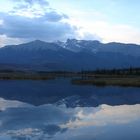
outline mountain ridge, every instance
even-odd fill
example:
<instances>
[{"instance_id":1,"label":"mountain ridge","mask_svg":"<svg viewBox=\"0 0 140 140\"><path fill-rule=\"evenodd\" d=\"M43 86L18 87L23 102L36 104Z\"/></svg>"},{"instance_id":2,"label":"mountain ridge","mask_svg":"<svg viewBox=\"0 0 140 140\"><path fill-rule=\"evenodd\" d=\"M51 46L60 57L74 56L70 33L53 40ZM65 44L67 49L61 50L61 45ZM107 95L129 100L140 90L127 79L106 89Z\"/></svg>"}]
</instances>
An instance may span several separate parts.
<instances>
[{"instance_id":1,"label":"mountain ridge","mask_svg":"<svg viewBox=\"0 0 140 140\"><path fill-rule=\"evenodd\" d=\"M0 48L0 64L18 64L34 66L35 64L38 68L42 68L46 70L71 70L92 69L104 68L106 69L113 68L136 67L140 67L140 45L132 44L126 44L113 42L109 43L102 43L96 40L83 40L69 39L65 42L58 41L56 42L47 42L39 40L35 40L27 43L16 45L9 45L2 48Z\"/></svg>"}]
</instances>

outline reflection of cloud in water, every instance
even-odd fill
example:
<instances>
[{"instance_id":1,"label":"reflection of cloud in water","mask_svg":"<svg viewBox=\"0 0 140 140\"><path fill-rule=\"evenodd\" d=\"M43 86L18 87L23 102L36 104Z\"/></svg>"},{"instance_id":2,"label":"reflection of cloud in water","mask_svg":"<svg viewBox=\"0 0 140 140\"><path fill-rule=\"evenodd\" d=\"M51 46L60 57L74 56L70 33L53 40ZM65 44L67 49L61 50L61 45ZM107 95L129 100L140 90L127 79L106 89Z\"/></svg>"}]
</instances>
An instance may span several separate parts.
<instances>
[{"instance_id":1,"label":"reflection of cloud in water","mask_svg":"<svg viewBox=\"0 0 140 140\"><path fill-rule=\"evenodd\" d=\"M15 108L19 107L17 108L22 107L20 108L27 106L25 107L30 106L31 106L31 105L24 103L23 103L19 101L15 101L5 100L2 98L0 98L0 109L1 111L6 109L9 108Z\"/></svg>"},{"instance_id":2,"label":"reflection of cloud in water","mask_svg":"<svg viewBox=\"0 0 140 140\"><path fill-rule=\"evenodd\" d=\"M100 107L94 108L79 108L79 111L76 116L77 116L77 119L75 121L71 121L66 124L60 126L64 127L73 128L77 127L90 126L102 126L110 124L123 124L128 123L135 120L139 119L140 115L140 105L136 105L130 106L126 105L120 106L114 106L114 107L106 105L101 105Z\"/></svg>"},{"instance_id":3,"label":"reflection of cloud in water","mask_svg":"<svg viewBox=\"0 0 140 140\"><path fill-rule=\"evenodd\" d=\"M94 140L92 139L101 140L106 140L110 139L117 140L121 139L134 140L132 139L139 140L140 138L139 130L140 128L140 105L134 105L130 106L126 105L120 106L114 106L114 107L106 105L102 105L98 107L87 107L67 108L63 105L58 106L54 105L44 105L37 107L27 104L16 101L7 101L3 99L0 99L0 110L1 108L0 117L0 139L5 140L47 140L45 139L60 140L64 139L71 140Z\"/></svg>"}]
</instances>

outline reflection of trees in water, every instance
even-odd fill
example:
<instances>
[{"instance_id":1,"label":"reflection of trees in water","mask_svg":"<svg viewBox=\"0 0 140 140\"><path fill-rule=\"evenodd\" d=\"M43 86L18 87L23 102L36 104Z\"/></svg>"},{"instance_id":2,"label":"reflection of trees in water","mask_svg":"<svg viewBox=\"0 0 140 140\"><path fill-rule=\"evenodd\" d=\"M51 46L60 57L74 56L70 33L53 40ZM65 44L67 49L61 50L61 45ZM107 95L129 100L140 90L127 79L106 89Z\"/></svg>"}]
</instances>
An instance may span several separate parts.
<instances>
[{"instance_id":1,"label":"reflection of trees in water","mask_svg":"<svg viewBox=\"0 0 140 140\"><path fill-rule=\"evenodd\" d=\"M99 88L101 87L87 86L83 86L71 85L69 79L56 79L58 80L42 81L0 81L0 97L11 100L17 100L35 105L49 104L60 103L65 103L68 105L66 106L74 107L78 105L81 106L97 106L101 104L117 105L130 104L136 104L140 103L140 88L131 88L111 87L105 87Z\"/></svg>"}]
</instances>

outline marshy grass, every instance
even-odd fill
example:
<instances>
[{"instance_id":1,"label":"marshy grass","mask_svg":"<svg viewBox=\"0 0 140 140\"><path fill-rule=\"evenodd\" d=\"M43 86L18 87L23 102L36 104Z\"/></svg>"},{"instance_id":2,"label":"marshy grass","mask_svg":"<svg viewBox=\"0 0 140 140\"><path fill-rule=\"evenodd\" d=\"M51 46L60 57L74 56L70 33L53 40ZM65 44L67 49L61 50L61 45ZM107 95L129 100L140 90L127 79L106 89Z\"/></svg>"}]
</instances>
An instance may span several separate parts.
<instances>
[{"instance_id":1,"label":"marshy grass","mask_svg":"<svg viewBox=\"0 0 140 140\"><path fill-rule=\"evenodd\" d=\"M130 87L140 87L140 77L132 77L134 76L128 77L130 76L126 77L128 76L122 77L117 77L119 78L115 77L116 78L109 76L111 77L106 77L105 79L104 75L102 78L101 76L97 78L93 78L77 79L72 79L72 84L81 85L88 85L103 86L115 86Z\"/></svg>"}]
</instances>

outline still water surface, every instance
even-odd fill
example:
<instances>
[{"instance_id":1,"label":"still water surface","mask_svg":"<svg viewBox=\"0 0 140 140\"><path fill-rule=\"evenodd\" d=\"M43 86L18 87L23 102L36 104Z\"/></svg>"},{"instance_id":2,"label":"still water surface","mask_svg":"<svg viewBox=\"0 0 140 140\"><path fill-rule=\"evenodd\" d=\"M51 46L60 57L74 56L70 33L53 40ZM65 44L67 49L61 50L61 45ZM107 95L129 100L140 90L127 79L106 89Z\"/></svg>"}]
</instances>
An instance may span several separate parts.
<instances>
[{"instance_id":1,"label":"still water surface","mask_svg":"<svg viewBox=\"0 0 140 140\"><path fill-rule=\"evenodd\" d=\"M0 81L0 140L125 140L140 140L140 132L139 134L140 126L140 88L136 88L106 87L82 86L71 85L69 79L56 79L58 80L42 81Z\"/></svg>"}]
</instances>

